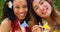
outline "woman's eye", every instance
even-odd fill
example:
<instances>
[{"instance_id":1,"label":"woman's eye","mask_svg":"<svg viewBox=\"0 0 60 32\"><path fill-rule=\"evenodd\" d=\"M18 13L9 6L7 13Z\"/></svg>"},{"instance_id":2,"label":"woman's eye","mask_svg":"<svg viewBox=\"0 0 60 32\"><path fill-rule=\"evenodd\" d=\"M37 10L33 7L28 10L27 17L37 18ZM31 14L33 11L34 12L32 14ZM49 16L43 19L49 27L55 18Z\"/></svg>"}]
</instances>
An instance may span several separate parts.
<instances>
[{"instance_id":1,"label":"woman's eye","mask_svg":"<svg viewBox=\"0 0 60 32\"><path fill-rule=\"evenodd\" d=\"M41 6L43 3L40 3Z\"/></svg>"},{"instance_id":2,"label":"woman's eye","mask_svg":"<svg viewBox=\"0 0 60 32\"><path fill-rule=\"evenodd\" d=\"M24 5L23 8L27 8L27 5Z\"/></svg>"},{"instance_id":3,"label":"woman's eye","mask_svg":"<svg viewBox=\"0 0 60 32\"><path fill-rule=\"evenodd\" d=\"M43 1L39 2L40 4L41 5L45 2Z\"/></svg>"},{"instance_id":4,"label":"woman's eye","mask_svg":"<svg viewBox=\"0 0 60 32\"><path fill-rule=\"evenodd\" d=\"M39 8L37 7L34 9L37 10Z\"/></svg>"},{"instance_id":5,"label":"woman's eye","mask_svg":"<svg viewBox=\"0 0 60 32\"><path fill-rule=\"evenodd\" d=\"M14 7L18 9L19 7L18 6Z\"/></svg>"}]
</instances>

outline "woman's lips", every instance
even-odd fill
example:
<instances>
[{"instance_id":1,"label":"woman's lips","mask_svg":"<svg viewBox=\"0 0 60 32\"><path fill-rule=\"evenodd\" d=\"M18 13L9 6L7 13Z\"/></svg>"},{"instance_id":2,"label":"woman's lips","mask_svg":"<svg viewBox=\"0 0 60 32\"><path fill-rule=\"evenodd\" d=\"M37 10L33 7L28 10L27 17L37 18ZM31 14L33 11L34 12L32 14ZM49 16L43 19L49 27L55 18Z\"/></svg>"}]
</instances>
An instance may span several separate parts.
<instances>
[{"instance_id":1,"label":"woman's lips","mask_svg":"<svg viewBox=\"0 0 60 32\"><path fill-rule=\"evenodd\" d=\"M46 14L47 12L47 10L44 10L42 14Z\"/></svg>"},{"instance_id":2,"label":"woman's lips","mask_svg":"<svg viewBox=\"0 0 60 32\"><path fill-rule=\"evenodd\" d=\"M41 9L42 14L46 14L47 12L47 10L43 9Z\"/></svg>"},{"instance_id":3,"label":"woman's lips","mask_svg":"<svg viewBox=\"0 0 60 32\"><path fill-rule=\"evenodd\" d=\"M26 14L23 13L21 14L18 15L22 17Z\"/></svg>"}]
</instances>

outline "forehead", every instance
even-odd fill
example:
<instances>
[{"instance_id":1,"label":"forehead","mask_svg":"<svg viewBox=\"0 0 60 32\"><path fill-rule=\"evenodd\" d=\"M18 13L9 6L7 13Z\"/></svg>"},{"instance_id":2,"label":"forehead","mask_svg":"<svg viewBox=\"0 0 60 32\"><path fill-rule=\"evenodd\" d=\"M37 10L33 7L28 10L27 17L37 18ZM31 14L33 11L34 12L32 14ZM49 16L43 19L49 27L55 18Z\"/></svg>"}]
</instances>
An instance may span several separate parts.
<instances>
[{"instance_id":1,"label":"forehead","mask_svg":"<svg viewBox=\"0 0 60 32\"><path fill-rule=\"evenodd\" d=\"M32 6L38 5L41 0L34 0L32 5L34 5Z\"/></svg>"},{"instance_id":2,"label":"forehead","mask_svg":"<svg viewBox=\"0 0 60 32\"><path fill-rule=\"evenodd\" d=\"M24 0L15 0L12 2L17 3L26 3L28 1Z\"/></svg>"},{"instance_id":3,"label":"forehead","mask_svg":"<svg viewBox=\"0 0 60 32\"><path fill-rule=\"evenodd\" d=\"M36 4L42 0L34 0L33 3Z\"/></svg>"}]
</instances>

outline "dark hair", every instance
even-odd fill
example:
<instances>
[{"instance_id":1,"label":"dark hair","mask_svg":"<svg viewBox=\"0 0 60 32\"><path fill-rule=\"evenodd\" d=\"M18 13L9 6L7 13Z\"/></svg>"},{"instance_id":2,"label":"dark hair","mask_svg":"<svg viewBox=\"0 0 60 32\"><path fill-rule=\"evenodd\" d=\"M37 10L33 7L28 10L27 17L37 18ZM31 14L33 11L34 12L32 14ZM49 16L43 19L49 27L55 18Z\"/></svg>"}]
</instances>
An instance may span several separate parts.
<instances>
[{"instance_id":1,"label":"dark hair","mask_svg":"<svg viewBox=\"0 0 60 32\"><path fill-rule=\"evenodd\" d=\"M32 14L35 19L35 22L36 20L39 24L40 21L41 25L43 25L42 20L42 18L36 14L32 6L33 0L30 0L31 9L30 13Z\"/></svg>"},{"instance_id":2,"label":"dark hair","mask_svg":"<svg viewBox=\"0 0 60 32\"><path fill-rule=\"evenodd\" d=\"M8 18L11 20L16 20L16 18L14 17L16 17L14 13L13 9L12 9L8 7L7 2L11 1L9 0L7 0L4 5L3 12L3 18L2 16L3 19ZM29 21L30 18L29 13L29 0L25 0L27 1L28 8L28 12L24 20ZM14 1L12 0L11 0L12 2ZM11 7L13 8L13 6Z\"/></svg>"}]
</instances>

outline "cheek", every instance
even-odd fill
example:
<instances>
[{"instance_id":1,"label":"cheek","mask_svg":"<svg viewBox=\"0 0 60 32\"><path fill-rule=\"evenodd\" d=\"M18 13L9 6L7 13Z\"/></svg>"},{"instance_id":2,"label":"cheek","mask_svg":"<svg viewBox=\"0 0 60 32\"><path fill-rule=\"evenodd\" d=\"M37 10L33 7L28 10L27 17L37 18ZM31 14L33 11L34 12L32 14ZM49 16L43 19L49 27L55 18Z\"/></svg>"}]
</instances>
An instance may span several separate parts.
<instances>
[{"instance_id":1,"label":"cheek","mask_svg":"<svg viewBox=\"0 0 60 32\"><path fill-rule=\"evenodd\" d=\"M14 14L15 14L19 11L17 9L14 9Z\"/></svg>"},{"instance_id":2,"label":"cheek","mask_svg":"<svg viewBox=\"0 0 60 32\"><path fill-rule=\"evenodd\" d=\"M48 5L48 10L47 11L49 15L51 14L52 10L52 9L51 5Z\"/></svg>"},{"instance_id":3,"label":"cheek","mask_svg":"<svg viewBox=\"0 0 60 32\"><path fill-rule=\"evenodd\" d=\"M18 11L17 10L14 6L13 9L14 13Z\"/></svg>"},{"instance_id":4,"label":"cheek","mask_svg":"<svg viewBox=\"0 0 60 32\"><path fill-rule=\"evenodd\" d=\"M49 9L46 10L52 10L52 9L51 5L47 2L45 1L43 5L45 7Z\"/></svg>"},{"instance_id":5,"label":"cheek","mask_svg":"<svg viewBox=\"0 0 60 32\"><path fill-rule=\"evenodd\" d=\"M51 15L52 9L50 9L52 8L48 9L48 13L50 13Z\"/></svg>"},{"instance_id":6,"label":"cheek","mask_svg":"<svg viewBox=\"0 0 60 32\"><path fill-rule=\"evenodd\" d=\"M25 11L28 12L28 8L25 8Z\"/></svg>"},{"instance_id":7,"label":"cheek","mask_svg":"<svg viewBox=\"0 0 60 32\"><path fill-rule=\"evenodd\" d=\"M28 12L28 8L24 8L24 12L27 13Z\"/></svg>"},{"instance_id":8,"label":"cheek","mask_svg":"<svg viewBox=\"0 0 60 32\"><path fill-rule=\"evenodd\" d=\"M34 12L39 16L41 16L42 13L39 9Z\"/></svg>"},{"instance_id":9,"label":"cheek","mask_svg":"<svg viewBox=\"0 0 60 32\"><path fill-rule=\"evenodd\" d=\"M14 13L16 17L18 14L18 10L16 9L14 9Z\"/></svg>"},{"instance_id":10,"label":"cheek","mask_svg":"<svg viewBox=\"0 0 60 32\"><path fill-rule=\"evenodd\" d=\"M47 4L43 4L49 9L46 9L48 15L49 14L50 16L52 9L51 5L47 2L44 2Z\"/></svg>"}]
</instances>

